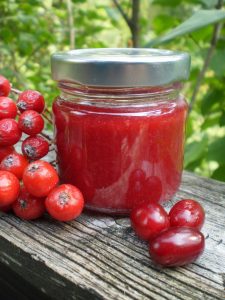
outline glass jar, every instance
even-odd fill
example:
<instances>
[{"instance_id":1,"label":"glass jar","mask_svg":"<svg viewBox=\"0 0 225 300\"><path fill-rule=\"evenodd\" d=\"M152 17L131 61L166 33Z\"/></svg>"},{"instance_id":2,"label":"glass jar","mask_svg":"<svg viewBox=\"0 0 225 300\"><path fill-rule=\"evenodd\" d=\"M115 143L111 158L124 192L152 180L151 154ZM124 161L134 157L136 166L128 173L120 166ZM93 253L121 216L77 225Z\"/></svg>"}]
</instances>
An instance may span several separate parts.
<instances>
[{"instance_id":1,"label":"glass jar","mask_svg":"<svg viewBox=\"0 0 225 300\"><path fill-rule=\"evenodd\" d=\"M129 213L133 206L142 201L162 202L171 199L179 187L182 173L187 105L180 93L182 81L188 78L190 65L190 57L187 53L163 50L147 49L88 49L84 50L75 50L63 53L57 53L52 56L52 71L53 77L58 83L61 93L54 102L53 107L56 146L61 182L74 184L83 192L86 208L104 213L125 214Z\"/></svg>"}]
</instances>

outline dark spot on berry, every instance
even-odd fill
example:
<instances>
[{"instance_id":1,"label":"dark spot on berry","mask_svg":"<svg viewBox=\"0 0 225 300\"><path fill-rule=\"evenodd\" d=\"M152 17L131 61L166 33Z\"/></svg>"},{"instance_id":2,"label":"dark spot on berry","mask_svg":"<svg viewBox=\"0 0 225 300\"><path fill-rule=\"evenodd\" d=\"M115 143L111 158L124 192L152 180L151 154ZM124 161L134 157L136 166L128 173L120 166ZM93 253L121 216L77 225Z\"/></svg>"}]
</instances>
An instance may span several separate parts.
<instances>
[{"instance_id":1,"label":"dark spot on berry","mask_svg":"<svg viewBox=\"0 0 225 300\"><path fill-rule=\"evenodd\" d=\"M23 125L27 128L32 128L32 120L29 116L27 117L23 120Z\"/></svg>"},{"instance_id":2,"label":"dark spot on berry","mask_svg":"<svg viewBox=\"0 0 225 300\"><path fill-rule=\"evenodd\" d=\"M27 144L24 148L24 151L29 158L35 158L36 156L36 148L32 146L28 145Z\"/></svg>"},{"instance_id":3,"label":"dark spot on berry","mask_svg":"<svg viewBox=\"0 0 225 300\"><path fill-rule=\"evenodd\" d=\"M27 106L26 102L22 101L19 101L17 104L18 108L22 110L26 110Z\"/></svg>"},{"instance_id":4,"label":"dark spot on berry","mask_svg":"<svg viewBox=\"0 0 225 300\"><path fill-rule=\"evenodd\" d=\"M34 164L28 167L28 172L34 173L35 172L39 169L39 166Z\"/></svg>"},{"instance_id":5,"label":"dark spot on berry","mask_svg":"<svg viewBox=\"0 0 225 300\"><path fill-rule=\"evenodd\" d=\"M65 206L67 203L69 198L69 194L65 192L61 192L59 195L59 202L60 206Z\"/></svg>"},{"instance_id":6,"label":"dark spot on berry","mask_svg":"<svg viewBox=\"0 0 225 300\"><path fill-rule=\"evenodd\" d=\"M13 157L11 154L10 157L9 155L5 161L4 159L4 166L7 167L11 167L12 166L14 162Z\"/></svg>"},{"instance_id":7,"label":"dark spot on berry","mask_svg":"<svg viewBox=\"0 0 225 300\"><path fill-rule=\"evenodd\" d=\"M26 209L27 205L27 204L26 200L20 199L19 202L20 206L22 209Z\"/></svg>"}]
</instances>

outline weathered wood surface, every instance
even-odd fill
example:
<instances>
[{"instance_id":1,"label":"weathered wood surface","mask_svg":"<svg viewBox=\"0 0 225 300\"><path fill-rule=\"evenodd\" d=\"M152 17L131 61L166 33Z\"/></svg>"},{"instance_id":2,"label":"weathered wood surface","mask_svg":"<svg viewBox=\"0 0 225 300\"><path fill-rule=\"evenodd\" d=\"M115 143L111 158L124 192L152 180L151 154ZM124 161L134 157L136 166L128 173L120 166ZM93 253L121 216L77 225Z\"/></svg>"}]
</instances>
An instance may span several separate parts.
<instances>
[{"instance_id":1,"label":"weathered wood surface","mask_svg":"<svg viewBox=\"0 0 225 300\"><path fill-rule=\"evenodd\" d=\"M206 237L206 249L202 257L192 265L171 269L161 268L153 264L149 257L147 243L140 241L134 234L130 227L129 219L120 217L115 218L102 215L96 215L86 212L75 221L66 224L53 221L47 216L41 220L30 222L22 221L12 215L2 214L0 220L0 287L17 296L12 299L58 299L62 300L77 299L119 299L123 300L138 299L225 299L225 184L215 181L201 178L193 174L184 173L182 185L174 200L167 204L168 209L177 199L182 197L195 198L202 203L206 211L206 221L203 231Z\"/></svg>"}]
</instances>

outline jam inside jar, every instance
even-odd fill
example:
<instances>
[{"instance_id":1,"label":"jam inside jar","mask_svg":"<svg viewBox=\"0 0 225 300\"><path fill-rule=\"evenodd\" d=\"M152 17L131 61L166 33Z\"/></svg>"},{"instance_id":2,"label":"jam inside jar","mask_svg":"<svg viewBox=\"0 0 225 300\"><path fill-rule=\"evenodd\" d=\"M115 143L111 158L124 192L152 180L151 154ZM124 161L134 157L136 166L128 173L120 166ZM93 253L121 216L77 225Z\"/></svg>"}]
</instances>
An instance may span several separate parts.
<instances>
[{"instance_id":1,"label":"jam inside jar","mask_svg":"<svg viewBox=\"0 0 225 300\"><path fill-rule=\"evenodd\" d=\"M68 78L68 67L62 76L54 75L56 71L53 67L53 76L58 82L61 94L54 102L53 109L57 155L61 182L74 184L81 190L84 196L86 208L104 213L123 214L129 213L133 206L143 201L163 202L171 199L179 187L181 180L183 162L186 114L187 114L187 105L184 99L180 94L181 82L185 75L175 76L174 82L161 82L159 75L158 84L150 84L153 79L144 79L141 86L142 73L139 79L121 79L123 86L118 84L118 79L113 78L111 72L115 75L117 71L107 66L106 70L113 82L113 86L109 79L102 78L103 84L99 82L85 82L85 76L78 80L79 74L76 61L70 68L70 73ZM91 74L95 71L97 77L99 70L95 67L93 71L89 64L96 64L96 60L92 58L88 63ZM113 64L114 60L106 56L106 62ZM57 66L62 62L57 60L52 62ZM151 65L160 64L156 59ZM132 65L132 62L123 61L122 63ZM144 69L140 68L137 71L136 76ZM76 56L76 51L71 51ZM114 55L112 51L110 57ZM80 67L85 69L85 65Z\"/></svg>"}]
</instances>

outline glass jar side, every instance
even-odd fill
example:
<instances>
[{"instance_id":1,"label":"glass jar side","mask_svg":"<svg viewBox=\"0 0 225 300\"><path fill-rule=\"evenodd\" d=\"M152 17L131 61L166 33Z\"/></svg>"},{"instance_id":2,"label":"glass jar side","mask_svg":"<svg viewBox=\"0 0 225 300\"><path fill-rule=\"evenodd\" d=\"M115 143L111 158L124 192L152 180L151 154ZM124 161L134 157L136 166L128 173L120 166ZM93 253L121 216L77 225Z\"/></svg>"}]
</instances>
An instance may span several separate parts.
<instances>
[{"instance_id":1,"label":"glass jar side","mask_svg":"<svg viewBox=\"0 0 225 300\"><path fill-rule=\"evenodd\" d=\"M55 134L58 156L60 177L63 182L74 184L79 187L84 194L86 207L97 211L120 214L129 213L133 206L139 202L147 200L158 202L166 201L172 197L179 187L182 172L184 145L184 134L187 105L183 97L179 96L180 85L163 88L133 89L128 92L124 90L112 90L107 89L96 92L89 88L84 91L63 91L62 95L55 100L53 107L55 126Z\"/></svg>"}]
</instances>

